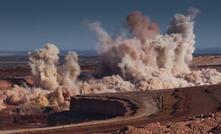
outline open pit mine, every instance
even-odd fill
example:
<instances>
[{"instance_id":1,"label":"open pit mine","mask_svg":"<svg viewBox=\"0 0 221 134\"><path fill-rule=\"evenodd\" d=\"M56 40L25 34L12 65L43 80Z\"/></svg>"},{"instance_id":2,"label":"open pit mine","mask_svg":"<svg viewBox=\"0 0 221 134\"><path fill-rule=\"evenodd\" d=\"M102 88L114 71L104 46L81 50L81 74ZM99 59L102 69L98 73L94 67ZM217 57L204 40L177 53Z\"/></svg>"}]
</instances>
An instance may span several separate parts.
<instances>
[{"instance_id":1,"label":"open pit mine","mask_svg":"<svg viewBox=\"0 0 221 134\"><path fill-rule=\"evenodd\" d=\"M61 56L59 50L55 44L48 43L44 47L28 53L28 62L13 63L1 65L0 70L0 133L78 133L90 133L94 132L101 133L164 133L168 132L175 133L187 132L198 133L221 133L220 125L221 117L221 72L221 56L193 56L195 48L194 19L200 11L192 8L185 14L176 14L173 19L169 24L167 31L162 34L157 24L139 11L134 11L127 16L123 27L125 32L114 35L108 34L102 27L101 23L97 21L89 24L89 29L95 32L98 38L97 56L91 57L78 57L77 53L73 51L68 52L65 56Z\"/></svg>"}]
</instances>

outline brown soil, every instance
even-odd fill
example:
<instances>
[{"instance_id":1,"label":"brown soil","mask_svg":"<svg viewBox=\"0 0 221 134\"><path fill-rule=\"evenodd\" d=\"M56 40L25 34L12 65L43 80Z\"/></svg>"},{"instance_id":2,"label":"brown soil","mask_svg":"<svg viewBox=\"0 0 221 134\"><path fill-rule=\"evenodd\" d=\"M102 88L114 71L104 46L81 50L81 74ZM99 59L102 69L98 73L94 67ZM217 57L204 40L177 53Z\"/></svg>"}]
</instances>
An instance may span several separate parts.
<instances>
[{"instance_id":1,"label":"brown soil","mask_svg":"<svg viewBox=\"0 0 221 134\"><path fill-rule=\"evenodd\" d=\"M217 134L221 133L221 112L214 113L207 114L191 117L177 121L172 121L166 120L168 121L155 122L147 124L140 126L129 126L122 129L116 132L117 133L145 134L152 134L175 133L173 134L186 133L196 134L205 133L211 133ZM65 115L67 119L72 116L64 112L59 112L56 110L49 108L35 108L37 107L24 108L10 107L0 112L0 129L22 128L27 127L31 128L36 127L42 127L47 126L49 115L53 115L50 119L56 119L57 115ZM32 86L33 81L30 75L30 70L27 66L23 67L12 67L0 68L0 89L10 88L13 84L17 84L26 83ZM192 63L192 66L198 68L206 68L210 67L215 68L221 72L221 56L198 56L200 57L195 57ZM92 72L97 68L93 66L85 66L81 68L86 72ZM54 113L58 112L57 114Z\"/></svg>"},{"instance_id":2,"label":"brown soil","mask_svg":"<svg viewBox=\"0 0 221 134\"><path fill-rule=\"evenodd\" d=\"M171 121L161 122L156 122L140 126L135 127L133 126L129 126L115 133L119 133L121 132L131 134L165 134L163 133L172 134L179 134L183 133L188 134L199 134L203 133L216 134L220 134L221 132L221 112L216 112L218 113L211 113L203 115L203 114L196 116L187 118L186 120L175 122Z\"/></svg>"},{"instance_id":3,"label":"brown soil","mask_svg":"<svg viewBox=\"0 0 221 134\"><path fill-rule=\"evenodd\" d=\"M197 65L214 65L221 64L221 55L216 55L218 56L198 56L193 58L192 64Z\"/></svg>"},{"instance_id":4,"label":"brown soil","mask_svg":"<svg viewBox=\"0 0 221 134\"><path fill-rule=\"evenodd\" d=\"M2 90L3 89L7 89L12 88L12 83L6 80L0 80L0 89Z\"/></svg>"}]
</instances>

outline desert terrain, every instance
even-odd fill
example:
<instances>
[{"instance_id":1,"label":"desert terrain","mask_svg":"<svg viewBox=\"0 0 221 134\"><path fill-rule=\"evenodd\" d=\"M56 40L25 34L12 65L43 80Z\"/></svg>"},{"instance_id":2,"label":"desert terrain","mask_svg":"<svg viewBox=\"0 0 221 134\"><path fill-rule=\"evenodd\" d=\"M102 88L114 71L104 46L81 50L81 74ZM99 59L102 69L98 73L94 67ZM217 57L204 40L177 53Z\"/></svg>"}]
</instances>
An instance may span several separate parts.
<instances>
[{"instance_id":1,"label":"desert terrain","mask_svg":"<svg viewBox=\"0 0 221 134\"><path fill-rule=\"evenodd\" d=\"M128 32L120 31L116 34L106 31L101 22L97 21L88 24L90 30L96 34L98 46L97 51L97 55L82 55L72 50L63 53L56 44L51 43L47 43L42 47L22 55L0 56L0 125L1 133L102 133L214 133L219 133L220 125L221 93L221 56L217 54L212 55L194 54L195 49L196 37L194 30L195 19L200 10L192 8L183 14L175 14L168 26L166 32L160 32L159 26L140 11L134 11L128 14L123 23L127 27L121 26Z\"/></svg>"},{"instance_id":2,"label":"desert terrain","mask_svg":"<svg viewBox=\"0 0 221 134\"><path fill-rule=\"evenodd\" d=\"M7 133L16 132L30 132L25 129L28 128L44 128L53 127L50 129L55 129L58 133L63 132L69 132L73 131L78 132L83 132L132 133L207 133L221 133L220 125L221 117L220 108L219 106L221 102L219 92L221 85L214 86L216 87L210 86L200 87L185 89L194 98L193 94L197 94L200 97L196 101L188 103L188 99L177 103L177 100L179 100L179 95L174 97L175 99L166 99L165 101L169 106L167 110L161 115L156 112L162 110L165 111L165 107L163 107L153 110L151 105L152 111L144 112L146 106L144 106L150 102L142 100L148 100L157 95L152 95L148 92L132 93L122 95L121 93L99 95L102 96L109 96L118 98L117 101L120 105L116 108L117 104L112 103L116 110L111 112L117 114L111 114L107 111L103 111L104 114L99 113L99 108L93 108L93 106L100 105L99 101L91 104L92 108L90 111L96 111L93 113L86 113L82 115L82 111L78 111L80 107L76 108L72 111L68 109L64 111L58 108L33 106L20 106L12 105L0 112L0 129ZM26 85L33 86L33 81L27 60L22 61L18 60L5 63L2 59L1 70L1 77L0 86L2 90L12 87L13 84L22 85ZM214 68L220 71L221 56L198 56L193 59L191 66L192 69ZM87 57L80 58L80 64L82 71L79 79L84 79L93 73L99 65L99 58L97 57L87 59ZM217 91L218 100L210 100L210 98L200 93L197 93L198 90L205 90L207 89L211 90L212 94L216 94ZM84 124L82 128L78 127L82 125L75 125L68 127L68 129L59 129L55 127L57 126L71 124L80 124ZM167 89L169 90L158 90L159 94L166 94L173 95L173 90ZM90 103L92 102L89 98L89 102L85 101L82 102L78 101L80 106ZM172 112L175 109L185 110L184 114L179 114L179 110ZM156 113L156 117L148 117L148 114ZM24 131L11 131L19 128L20 130L24 129ZM112 102L110 98L106 105L112 105L109 101ZM47 133L49 132L46 128L45 131L40 131ZM142 95L148 99L143 99L141 94L146 94ZM87 107L86 109L81 109L84 111L89 111ZM37 129L32 131L38 133ZM202 107L198 106L203 103ZM123 107L122 111L120 112L121 107ZM78 103L73 106L78 106ZM124 98L122 101L118 100ZM97 95L91 95L96 97ZM183 95L180 95L181 99ZM113 126L108 128L107 126ZM124 120L122 121L122 116ZM190 112L186 111L190 110Z\"/></svg>"}]
</instances>

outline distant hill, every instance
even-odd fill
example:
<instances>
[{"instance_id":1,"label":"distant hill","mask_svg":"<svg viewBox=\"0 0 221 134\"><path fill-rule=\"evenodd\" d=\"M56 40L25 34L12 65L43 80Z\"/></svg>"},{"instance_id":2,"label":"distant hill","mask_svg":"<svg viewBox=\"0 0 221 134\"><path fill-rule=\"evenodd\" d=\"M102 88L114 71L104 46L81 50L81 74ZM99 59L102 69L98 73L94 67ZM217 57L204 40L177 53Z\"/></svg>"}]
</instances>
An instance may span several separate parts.
<instances>
[{"instance_id":1,"label":"distant hill","mask_svg":"<svg viewBox=\"0 0 221 134\"><path fill-rule=\"evenodd\" d=\"M0 51L0 56L27 56L29 51ZM79 56L96 56L97 54L98 53L94 50L73 50L77 52ZM72 50L64 50L60 52L61 57L62 56L66 55L67 52Z\"/></svg>"},{"instance_id":2,"label":"distant hill","mask_svg":"<svg viewBox=\"0 0 221 134\"><path fill-rule=\"evenodd\" d=\"M221 55L221 48L197 48L194 53L194 55ZM27 56L27 55L29 51L0 51L0 56ZM97 54L96 50L73 50L77 52L79 56L97 56ZM60 52L60 56L64 56L68 51L72 51L70 50L63 50Z\"/></svg>"},{"instance_id":3,"label":"distant hill","mask_svg":"<svg viewBox=\"0 0 221 134\"><path fill-rule=\"evenodd\" d=\"M199 48L195 50L194 55L221 55L221 47L219 48Z\"/></svg>"}]
</instances>

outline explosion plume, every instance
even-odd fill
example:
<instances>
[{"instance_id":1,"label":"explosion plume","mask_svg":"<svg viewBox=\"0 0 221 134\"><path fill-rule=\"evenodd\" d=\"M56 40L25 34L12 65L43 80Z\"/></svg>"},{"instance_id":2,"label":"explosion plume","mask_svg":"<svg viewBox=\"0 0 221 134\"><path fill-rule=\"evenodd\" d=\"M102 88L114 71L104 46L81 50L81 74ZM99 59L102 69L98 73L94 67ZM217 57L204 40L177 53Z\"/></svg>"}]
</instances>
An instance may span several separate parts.
<instances>
[{"instance_id":1,"label":"explosion plume","mask_svg":"<svg viewBox=\"0 0 221 134\"><path fill-rule=\"evenodd\" d=\"M59 88L59 86L71 87L76 89L76 93L77 91L77 87L75 83L76 83L77 78L80 73L80 67L78 63L78 57L76 53L74 52L70 52L65 56L65 60L64 64L59 66L58 63L59 58L58 53L59 55L59 49L53 44L46 44L45 47L35 51L31 53L29 53L30 65L35 83L35 86L40 87L47 90L55 90Z\"/></svg>"},{"instance_id":2,"label":"explosion plume","mask_svg":"<svg viewBox=\"0 0 221 134\"><path fill-rule=\"evenodd\" d=\"M135 11L131 13L127 16L126 21L127 19L127 25L130 30L134 36L135 36L139 39L140 39L142 43L145 43L146 40L153 37L157 34L159 33L159 29L156 23L152 22L145 16L140 12L139 11Z\"/></svg>"},{"instance_id":3,"label":"explosion plume","mask_svg":"<svg viewBox=\"0 0 221 134\"><path fill-rule=\"evenodd\" d=\"M79 89L77 83L77 78L80 73L80 67L78 63L78 55L74 52L69 52L65 57L65 61L63 65L59 65L59 49L53 44L48 43L44 47L37 50L33 52L29 53L30 64L29 64L31 68L34 81L34 87L30 88L26 88L20 87L16 85L11 89L0 92L0 110L6 107L4 105L14 105L27 104L25 103L32 104L43 106L51 105L52 106L67 105L71 96L79 93Z\"/></svg>"},{"instance_id":4,"label":"explosion plume","mask_svg":"<svg viewBox=\"0 0 221 134\"><path fill-rule=\"evenodd\" d=\"M145 17L142 13L138 12L133 12L127 17L127 21L129 28L133 36L124 36L112 37L101 27L101 23L97 22L90 24L91 29L95 31L98 37L99 45L98 53L100 54L102 60L102 64L103 74L110 72L106 75L115 74L119 74L125 80L127 80L139 87L146 90L151 89L158 89L180 87L198 85L200 82L200 85L212 83L217 83L221 82L221 73L214 70L212 72L210 69L198 71L198 72L190 70L189 65L191 61L193 56L195 40L194 27L194 19L199 10L192 10L185 15L180 14L176 14L170 24L166 34L162 35L158 33L158 28L155 24L154 28L150 28L153 24L147 21L147 17ZM195 80L189 79L187 77L197 75ZM208 80L202 80L206 78Z\"/></svg>"},{"instance_id":5,"label":"explosion plume","mask_svg":"<svg viewBox=\"0 0 221 134\"><path fill-rule=\"evenodd\" d=\"M59 57L58 58L59 51L57 47L53 44L45 44L47 45L43 48L35 51L36 52L29 53L30 65L32 72L35 84L35 86L39 86L45 89L51 90L55 90L59 85L57 78L58 74L57 73L57 65Z\"/></svg>"},{"instance_id":6,"label":"explosion plume","mask_svg":"<svg viewBox=\"0 0 221 134\"><path fill-rule=\"evenodd\" d=\"M196 9L191 9L186 15L176 14L170 24L166 33L167 34L160 34L158 26L140 12L136 11L128 15L126 19L128 31L131 33L127 36L111 36L101 27L101 23L97 22L90 24L90 28L96 32L99 44L98 53L101 59L102 67L99 71L104 77L99 79L91 78L86 81L79 81L78 77L80 74L80 67L78 63L78 55L74 52L70 52L65 56L64 63L60 65L59 58L59 49L53 44L46 44L45 47L39 49L33 52L29 53L30 65L34 81L34 87L26 88L15 86L9 90L0 91L0 110L6 107L6 105L33 104L37 104L43 106L53 106L68 105L69 100L71 95L82 94L112 92L120 92L142 90L140 91L181 87L216 84L221 82L221 74L214 69L191 70L188 65L191 64L193 56L195 40L194 27L194 19L199 11Z\"/></svg>"}]
</instances>

